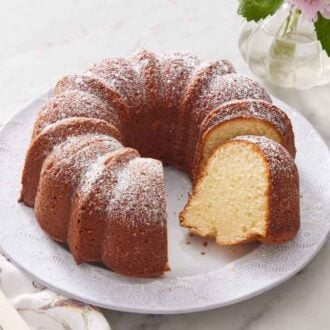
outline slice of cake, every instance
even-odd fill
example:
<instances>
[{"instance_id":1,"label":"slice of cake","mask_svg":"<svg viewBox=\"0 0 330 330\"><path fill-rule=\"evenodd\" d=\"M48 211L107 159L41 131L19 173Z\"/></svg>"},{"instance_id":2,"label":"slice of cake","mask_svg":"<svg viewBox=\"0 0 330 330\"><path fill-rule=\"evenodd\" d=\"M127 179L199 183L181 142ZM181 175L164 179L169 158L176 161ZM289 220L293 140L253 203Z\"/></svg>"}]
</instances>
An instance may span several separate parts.
<instances>
[{"instance_id":1,"label":"slice of cake","mask_svg":"<svg viewBox=\"0 0 330 330\"><path fill-rule=\"evenodd\" d=\"M295 236L299 229L299 182L297 169L291 155L283 146L268 138L259 136L240 136L225 143L216 149L203 171L199 174L191 196L185 208L180 215L181 225L189 228L197 235L215 237L218 245L227 245L238 244L256 240L267 243L280 243L288 240Z\"/></svg>"},{"instance_id":2,"label":"slice of cake","mask_svg":"<svg viewBox=\"0 0 330 330\"><path fill-rule=\"evenodd\" d=\"M250 135L265 136L283 145L290 153L294 159L296 151L294 143L294 134L290 120L286 114L276 106L264 100L258 100L248 99L229 102L212 111L203 121L200 130L199 140L195 154L193 178L197 176L199 171L204 167L208 159L219 145L237 136Z\"/></svg>"}]
</instances>

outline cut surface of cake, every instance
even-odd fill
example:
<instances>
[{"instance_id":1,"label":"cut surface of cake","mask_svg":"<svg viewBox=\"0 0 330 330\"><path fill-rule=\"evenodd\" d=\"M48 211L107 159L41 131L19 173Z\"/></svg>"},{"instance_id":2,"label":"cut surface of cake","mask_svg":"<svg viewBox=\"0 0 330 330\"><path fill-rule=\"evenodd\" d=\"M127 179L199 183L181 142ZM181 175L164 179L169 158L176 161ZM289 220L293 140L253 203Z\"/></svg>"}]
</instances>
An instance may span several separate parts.
<instances>
[{"instance_id":1,"label":"cut surface of cake","mask_svg":"<svg viewBox=\"0 0 330 330\"><path fill-rule=\"evenodd\" d=\"M256 240L268 243L277 243L286 241L294 237L299 229L299 184L298 173L292 157L286 149L279 144L265 137L251 136L240 136L229 141L217 148L200 174L193 189L192 196L180 216L181 225L189 228L194 232L202 236L214 237L219 245L239 244Z\"/></svg>"}]
</instances>

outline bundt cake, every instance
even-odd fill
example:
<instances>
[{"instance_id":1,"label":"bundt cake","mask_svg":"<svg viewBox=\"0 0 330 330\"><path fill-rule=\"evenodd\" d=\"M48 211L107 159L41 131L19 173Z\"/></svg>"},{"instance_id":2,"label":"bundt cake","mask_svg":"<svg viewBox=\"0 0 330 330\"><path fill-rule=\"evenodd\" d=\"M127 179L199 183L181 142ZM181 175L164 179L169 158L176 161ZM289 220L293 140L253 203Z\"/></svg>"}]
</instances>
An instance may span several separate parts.
<instances>
[{"instance_id":1,"label":"bundt cake","mask_svg":"<svg viewBox=\"0 0 330 330\"><path fill-rule=\"evenodd\" d=\"M21 199L26 205L35 208L36 217L40 225L53 239L67 244L77 263L90 262L101 262L109 268L119 273L132 276L149 277L159 276L168 268L167 255L167 231L164 181L161 162L169 163L197 178L216 148L236 136L244 134L263 135L280 143L294 156L295 151L292 127L286 114L273 105L270 97L264 88L252 80L236 73L232 64L226 60L206 62L189 53L171 53L157 56L145 49L128 58L106 59L96 64L82 74L64 77L56 85L53 96L41 109L36 120L23 171Z\"/></svg>"},{"instance_id":2,"label":"bundt cake","mask_svg":"<svg viewBox=\"0 0 330 330\"><path fill-rule=\"evenodd\" d=\"M239 244L256 240L266 243L279 243L284 242L294 237L299 229L299 184L297 168L291 155L283 146L272 140L262 136L239 136L225 143L218 147L196 179L196 183L193 189L192 195L180 216L181 225L189 228L198 235L215 237L218 244L223 245Z\"/></svg>"}]
</instances>

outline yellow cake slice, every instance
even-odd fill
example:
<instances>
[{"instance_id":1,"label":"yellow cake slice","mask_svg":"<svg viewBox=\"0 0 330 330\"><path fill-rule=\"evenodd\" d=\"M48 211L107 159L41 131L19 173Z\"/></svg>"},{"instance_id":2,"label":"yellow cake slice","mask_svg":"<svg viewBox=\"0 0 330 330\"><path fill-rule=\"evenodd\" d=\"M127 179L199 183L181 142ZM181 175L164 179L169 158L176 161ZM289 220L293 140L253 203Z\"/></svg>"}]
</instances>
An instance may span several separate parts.
<instances>
[{"instance_id":1,"label":"yellow cake slice","mask_svg":"<svg viewBox=\"0 0 330 330\"><path fill-rule=\"evenodd\" d=\"M180 215L180 221L182 226L190 228L193 232L201 236L214 237L219 245L233 245L257 240L266 243L281 243L294 237L299 229L299 182L297 169L291 155L282 145L268 138L259 136L240 136L219 146L209 160L205 168L199 175L188 203Z\"/></svg>"}]
</instances>

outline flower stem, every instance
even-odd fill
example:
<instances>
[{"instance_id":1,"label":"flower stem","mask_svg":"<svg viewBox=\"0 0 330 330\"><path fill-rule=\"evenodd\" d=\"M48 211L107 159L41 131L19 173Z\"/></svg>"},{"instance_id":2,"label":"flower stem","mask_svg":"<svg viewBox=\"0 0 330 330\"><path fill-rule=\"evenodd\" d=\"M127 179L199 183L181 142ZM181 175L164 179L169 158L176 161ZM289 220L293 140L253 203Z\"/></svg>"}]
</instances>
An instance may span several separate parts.
<instances>
[{"instance_id":1,"label":"flower stem","mask_svg":"<svg viewBox=\"0 0 330 330\"><path fill-rule=\"evenodd\" d=\"M301 11L297 9L291 9L289 14L279 30L272 46L271 50L273 55L277 57L293 57L295 50L295 43L290 40L290 36L296 31L301 13Z\"/></svg>"},{"instance_id":2,"label":"flower stem","mask_svg":"<svg viewBox=\"0 0 330 330\"><path fill-rule=\"evenodd\" d=\"M286 22L283 36L289 35L295 32L297 28L299 22L300 14L301 16L301 11L298 9L293 9L295 10L290 10L290 13L288 17L287 18Z\"/></svg>"}]
</instances>

